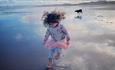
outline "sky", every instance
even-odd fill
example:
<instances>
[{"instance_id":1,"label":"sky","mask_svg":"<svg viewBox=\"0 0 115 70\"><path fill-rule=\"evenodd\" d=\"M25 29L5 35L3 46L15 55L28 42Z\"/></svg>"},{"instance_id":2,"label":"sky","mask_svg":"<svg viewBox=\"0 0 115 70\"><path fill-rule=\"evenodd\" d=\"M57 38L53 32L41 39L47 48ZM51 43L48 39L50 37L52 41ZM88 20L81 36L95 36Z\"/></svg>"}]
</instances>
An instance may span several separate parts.
<instances>
[{"instance_id":1,"label":"sky","mask_svg":"<svg viewBox=\"0 0 115 70\"><path fill-rule=\"evenodd\" d=\"M55 4L60 3L76 3L89 2L102 1L115 1L115 0L0 0L0 2L4 2L13 3L23 3L21 2L25 3L25 2L30 4L34 4L38 3L36 4L41 3L39 4L43 3L41 4L48 4L46 3L50 4L54 4L57 3Z\"/></svg>"}]
</instances>

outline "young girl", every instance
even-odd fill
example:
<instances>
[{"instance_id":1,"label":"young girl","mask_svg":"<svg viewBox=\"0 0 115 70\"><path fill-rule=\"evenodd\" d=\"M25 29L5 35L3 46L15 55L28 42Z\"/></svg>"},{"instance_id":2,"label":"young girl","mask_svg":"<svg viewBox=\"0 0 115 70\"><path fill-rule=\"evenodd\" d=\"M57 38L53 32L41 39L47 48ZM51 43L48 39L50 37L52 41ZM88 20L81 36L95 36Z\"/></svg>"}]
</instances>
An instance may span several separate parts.
<instances>
[{"instance_id":1,"label":"young girl","mask_svg":"<svg viewBox=\"0 0 115 70\"><path fill-rule=\"evenodd\" d=\"M48 67L46 68L51 69L53 64L53 62L52 64L53 60L53 59L57 59L56 60L60 58L61 50L61 49L65 49L68 48L70 38L68 34L68 33L64 27L64 26L59 23L61 20L65 18L64 15L66 13L62 12L56 12L54 11L50 13L48 12L44 13L43 17L42 18L44 17L44 19L43 19L45 27L47 27L47 30L45 35L44 42L43 41L44 46L50 49L49 56L48 55L49 60L48 63ZM51 40L48 40L49 36L51 36Z\"/></svg>"}]
</instances>

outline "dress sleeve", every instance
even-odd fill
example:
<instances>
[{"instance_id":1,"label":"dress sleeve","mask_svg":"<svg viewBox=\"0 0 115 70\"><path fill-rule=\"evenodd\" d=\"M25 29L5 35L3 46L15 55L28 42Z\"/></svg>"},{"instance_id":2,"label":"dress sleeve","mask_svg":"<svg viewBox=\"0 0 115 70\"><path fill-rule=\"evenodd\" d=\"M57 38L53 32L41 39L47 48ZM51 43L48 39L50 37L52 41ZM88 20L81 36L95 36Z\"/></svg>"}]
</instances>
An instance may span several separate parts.
<instances>
[{"instance_id":1,"label":"dress sleeve","mask_svg":"<svg viewBox=\"0 0 115 70\"><path fill-rule=\"evenodd\" d=\"M45 36L44 41L47 41L50 35L49 29L47 29Z\"/></svg>"},{"instance_id":2,"label":"dress sleeve","mask_svg":"<svg viewBox=\"0 0 115 70\"><path fill-rule=\"evenodd\" d=\"M66 29L62 24L61 27L62 31L66 36L68 42L70 39L70 37Z\"/></svg>"}]
</instances>

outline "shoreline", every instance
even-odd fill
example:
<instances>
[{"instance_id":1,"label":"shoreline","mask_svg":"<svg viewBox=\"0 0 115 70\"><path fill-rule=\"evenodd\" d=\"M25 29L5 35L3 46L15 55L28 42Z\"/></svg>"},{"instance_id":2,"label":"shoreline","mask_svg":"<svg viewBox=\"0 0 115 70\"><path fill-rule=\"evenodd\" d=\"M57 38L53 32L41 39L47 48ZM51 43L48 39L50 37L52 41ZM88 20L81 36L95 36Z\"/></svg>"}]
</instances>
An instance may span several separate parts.
<instances>
[{"instance_id":1,"label":"shoreline","mask_svg":"<svg viewBox=\"0 0 115 70\"><path fill-rule=\"evenodd\" d=\"M20 6L25 7L23 6L28 7L46 7L59 6L81 6L92 5L90 6L95 5L115 5L115 1L100 1L96 2L88 2L75 4L68 3L62 4L51 4L47 5L49 4L41 5L36 5L38 4L32 5L21 5L19 4L15 5L17 4L12 5L14 4L4 5L0 5L0 7L7 6L15 6L20 7L18 6L22 7Z\"/></svg>"}]
</instances>

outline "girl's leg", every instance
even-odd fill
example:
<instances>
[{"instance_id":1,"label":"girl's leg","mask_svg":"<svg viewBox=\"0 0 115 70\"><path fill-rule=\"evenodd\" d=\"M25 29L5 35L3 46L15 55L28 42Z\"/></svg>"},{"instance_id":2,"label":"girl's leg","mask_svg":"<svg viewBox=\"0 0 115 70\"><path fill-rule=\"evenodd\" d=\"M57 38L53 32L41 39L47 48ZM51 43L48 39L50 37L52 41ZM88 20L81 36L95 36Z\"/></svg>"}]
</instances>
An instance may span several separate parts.
<instances>
[{"instance_id":1,"label":"girl's leg","mask_svg":"<svg viewBox=\"0 0 115 70\"><path fill-rule=\"evenodd\" d=\"M49 59L48 64L47 68L48 66L48 68L52 68L53 62L52 64L53 60L51 59Z\"/></svg>"},{"instance_id":2,"label":"girl's leg","mask_svg":"<svg viewBox=\"0 0 115 70\"><path fill-rule=\"evenodd\" d=\"M52 68L53 64L53 56L55 52L55 50L54 49L50 49L49 55L48 58L49 59L48 62L48 68Z\"/></svg>"},{"instance_id":3,"label":"girl's leg","mask_svg":"<svg viewBox=\"0 0 115 70\"><path fill-rule=\"evenodd\" d=\"M60 57L62 48L61 50L61 48L56 48L56 54L55 58L57 61Z\"/></svg>"},{"instance_id":4,"label":"girl's leg","mask_svg":"<svg viewBox=\"0 0 115 70\"><path fill-rule=\"evenodd\" d=\"M49 58L48 64L48 68L52 69L51 68L53 67L53 62L54 56L55 54L55 58L57 61L60 57L61 51L63 49L59 48L52 48L49 53L48 59Z\"/></svg>"}]
</instances>

